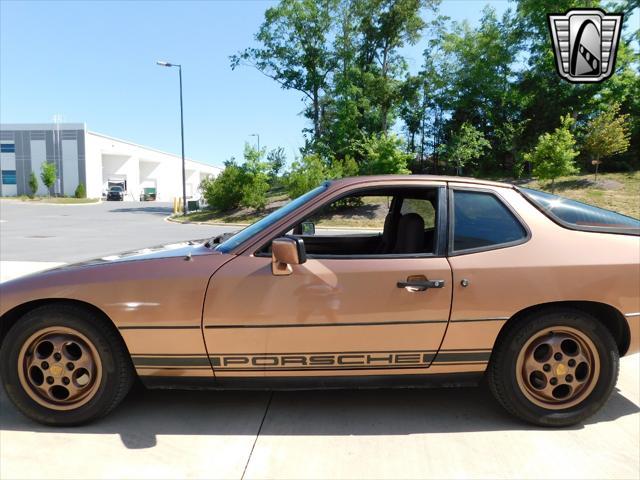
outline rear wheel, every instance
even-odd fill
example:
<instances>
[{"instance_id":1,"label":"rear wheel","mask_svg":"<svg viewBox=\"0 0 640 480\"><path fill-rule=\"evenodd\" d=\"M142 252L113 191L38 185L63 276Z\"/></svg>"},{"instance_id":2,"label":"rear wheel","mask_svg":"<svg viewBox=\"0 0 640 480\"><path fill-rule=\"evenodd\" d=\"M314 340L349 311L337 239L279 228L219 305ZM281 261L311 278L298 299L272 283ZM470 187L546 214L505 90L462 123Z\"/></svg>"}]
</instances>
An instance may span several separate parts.
<instances>
[{"instance_id":1,"label":"rear wheel","mask_svg":"<svg viewBox=\"0 0 640 480\"><path fill-rule=\"evenodd\" d=\"M489 385L496 399L511 413L529 422L543 426L563 426L577 423L592 415L604 405L616 383L619 366L619 357L616 345L609 331L592 316L577 310L563 309L534 314L522 319L510 327L494 350L488 372Z\"/></svg>"},{"instance_id":2,"label":"rear wheel","mask_svg":"<svg viewBox=\"0 0 640 480\"><path fill-rule=\"evenodd\" d=\"M54 425L71 425L84 423L107 414L123 399L130 387L134 377L130 359L121 339L103 319L86 310L73 305L57 304L38 308L28 313L13 326L5 338L0 354L2 381L9 397L23 414L42 423Z\"/></svg>"}]
</instances>

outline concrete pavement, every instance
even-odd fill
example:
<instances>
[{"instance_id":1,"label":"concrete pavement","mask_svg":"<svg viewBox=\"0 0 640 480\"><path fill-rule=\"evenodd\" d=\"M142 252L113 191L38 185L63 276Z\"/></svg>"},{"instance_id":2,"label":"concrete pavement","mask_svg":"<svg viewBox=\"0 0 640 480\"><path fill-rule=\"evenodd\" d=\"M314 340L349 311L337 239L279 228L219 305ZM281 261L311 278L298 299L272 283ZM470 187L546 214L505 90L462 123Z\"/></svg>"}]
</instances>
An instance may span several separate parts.
<instances>
[{"instance_id":1,"label":"concrete pavement","mask_svg":"<svg viewBox=\"0 0 640 480\"><path fill-rule=\"evenodd\" d=\"M231 478L235 479L366 478L638 478L640 471L640 392L640 355L623 358L618 388L602 410L583 425L565 429L541 429L526 425L505 414L484 388L335 391L313 392L264 392L134 391L115 412L101 421L82 427L57 429L45 427L23 418L9 403L3 392L0 398L0 478Z\"/></svg>"}]
</instances>

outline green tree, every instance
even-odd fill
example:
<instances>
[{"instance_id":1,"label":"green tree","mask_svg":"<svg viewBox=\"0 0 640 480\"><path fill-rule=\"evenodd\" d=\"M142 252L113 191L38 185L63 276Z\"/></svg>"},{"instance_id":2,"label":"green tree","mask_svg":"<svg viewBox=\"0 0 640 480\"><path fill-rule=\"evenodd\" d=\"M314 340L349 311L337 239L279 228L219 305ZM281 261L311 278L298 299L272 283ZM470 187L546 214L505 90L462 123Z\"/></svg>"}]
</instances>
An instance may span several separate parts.
<instances>
[{"instance_id":1,"label":"green tree","mask_svg":"<svg viewBox=\"0 0 640 480\"><path fill-rule=\"evenodd\" d=\"M595 176L597 180L598 167L601 159L627 151L630 143L629 139L630 135L627 123L629 115L625 114L619 115L620 103L614 103L598 115L587 124L586 131L584 138L584 148L591 156L595 163Z\"/></svg>"},{"instance_id":2,"label":"green tree","mask_svg":"<svg viewBox=\"0 0 640 480\"><path fill-rule=\"evenodd\" d=\"M29 181L28 183L30 191L30 197L33 198L37 192L38 188L38 182L36 174L32 171L29 176Z\"/></svg>"},{"instance_id":3,"label":"green tree","mask_svg":"<svg viewBox=\"0 0 640 480\"><path fill-rule=\"evenodd\" d=\"M321 184L329 178L329 169L326 163L319 154L308 154L299 161L293 161L285 183L286 190L290 198L296 198Z\"/></svg>"},{"instance_id":4,"label":"green tree","mask_svg":"<svg viewBox=\"0 0 640 480\"><path fill-rule=\"evenodd\" d=\"M491 146L482 133L469 123L465 122L461 126L459 130L452 136L450 142L441 148L443 155L448 162L453 162L456 166L456 170L457 176L461 174L464 167L479 159L487 149L491 149Z\"/></svg>"},{"instance_id":5,"label":"green tree","mask_svg":"<svg viewBox=\"0 0 640 480\"><path fill-rule=\"evenodd\" d=\"M277 6L267 9L264 21L255 37L259 47L250 47L231 57L231 65L233 70L242 64L252 66L265 75L279 83L284 89L292 89L303 93L310 103L306 113L313 123L313 135L316 140L320 134L321 108L321 97L328 87L329 76L335 67L335 63L330 38L334 23L334 14L339 0L281 0Z\"/></svg>"},{"instance_id":6,"label":"green tree","mask_svg":"<svg viewBox=\"0 0 640 480\"><path fill-rule=\"evenodd\" d=\"M79 183L75 190L74 194L75 198L86 198L86 191L85 187L83 183Z\"/></svg>"},{"instance_id":7,"label":"green tree","mask_svg":"<svg viewBox=\"0 0 640 480\"><path fill-rule=\"evenodd\" d=\"M243 178L241 206L262 210L265 208L267 201L267 193L269 189L268 164L263 161L266 150L264 149L259 150L246 142L244 153L245 162L242 166Z\"/></svg>"},{"instance_id":8,"label":"green tree","mask_svg":"<svg viewBox=\"0 0 640 480\"><path fill-rule=\"evenodd\" d=\"M284 148L280 147L272 150L267 154L268 174L272 185L275 184L280 174L286 163L286 156Z\"/></svg>"},{"instance_id":9,"label":"green tree","mask_svg":"<svg viewBox=\"0 0 640 480\"><path fill-rule=\"evenodd\" d=\"M391 174L403 174L410 173L407 166L413 155L404 151L404 144L400 138L392 134L388 135L382 134L373 134L364 140L358 143L357 147L360 151L362 158L360 165L360 173L366 175Z\"/></svg>"},{"instance_id":10,"label":"green tree","mask_svg":"<svg viewBox=\"0 0 640 480\"><path fill-rule=\"evenodd\" d=\"M40 176L43 183L46 186L49 196L51 192L51 189L55 182L57 177L57 171L55 163L44 162L41 166L41 174Z\"/></svg>"},{"instance_id":11,"label":"green tree","mask_svg":"<svg viewBox=\"0 0 640 480\"><path fill-rule=\"evenodd\" d=\"M555 179L560 176L574 174L578 172L574 159L580 153L575 149L576 141L570 129L574 122L571 116L567 115L561 118L561 125L551 133L545 133L539 137L537 144L533 150L524 155L524 160L531 163L533 168L533 174L543 180L551 180L551 187L553 192L555 185Z\"/></svg>"},{"instance_id":12,"label":"green tree","mask_svg":"<svg viewBox=\"0 0 640 480\"><path fill-rule=\"evenodd\" d=\"M357 175L358 171L358 165L352 157L347 157L342 161L334 159L327 159L322 157L316 153L305 155L300 161L294 161L289 172L286 177L285 186L288 194L290 198L295 198L320 185L327 180L340 178Z\"/></svg>"}]
</instances>

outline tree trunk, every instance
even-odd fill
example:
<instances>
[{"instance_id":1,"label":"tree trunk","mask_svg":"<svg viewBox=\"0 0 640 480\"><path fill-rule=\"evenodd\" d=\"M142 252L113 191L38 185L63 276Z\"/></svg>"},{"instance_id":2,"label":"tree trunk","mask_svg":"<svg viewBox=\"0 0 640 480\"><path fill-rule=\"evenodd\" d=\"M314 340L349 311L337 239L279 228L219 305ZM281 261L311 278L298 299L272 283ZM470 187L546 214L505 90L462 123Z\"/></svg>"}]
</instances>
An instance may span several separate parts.
<instances>
[{"instance_id":1,"label":"tree trunk","mask_svg":"<svg viewBox=\"0 0 640 480\"><path fill-rule=\"evenodd\" d=\"M319 110L319 95L317 87L313 93L313 113L314 135L314 140L318 141L319 137L319 117L320 119Z\"/></svg>"},{"instance_id":2,"label":"tree trunk","mask_svg":"<svg viewBox=\"0 0 640 480\"><path fill-rule=\"evenodd\" d=\"M382 133L386 136L388 127L387 122L387 117L389 109L387 102L388 98L384 98L381 105L381 114L382 118L381 121L381 125ZM385 45L384 49L383 54L382 75L385 87L387 82L388 54L388 46Z\"/></svg>"}]
</instances>

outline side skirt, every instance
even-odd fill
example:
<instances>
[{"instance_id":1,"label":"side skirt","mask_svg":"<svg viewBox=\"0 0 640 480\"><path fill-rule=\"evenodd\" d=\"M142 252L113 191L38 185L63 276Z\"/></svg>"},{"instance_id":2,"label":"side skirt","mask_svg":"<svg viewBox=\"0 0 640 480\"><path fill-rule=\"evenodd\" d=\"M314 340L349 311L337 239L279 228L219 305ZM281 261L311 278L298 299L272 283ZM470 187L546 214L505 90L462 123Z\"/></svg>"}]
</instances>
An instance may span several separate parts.
<instances>
[{"instance_id":1,"label":"side skirt","mask_svg":"<svg viewBox=\"0 0 640 480\"><path fill-rule=\"evenodd\" d=\"M340 376L304 377L219 377L215 379L206 377L139 376L141 380L148 389L178 389L201 390L311 390L334 389L368 389L391 388L431 388L473 386L478 386L485 372L464 372L462 373L412 375Z\"/></svg>"}]
</instances>

